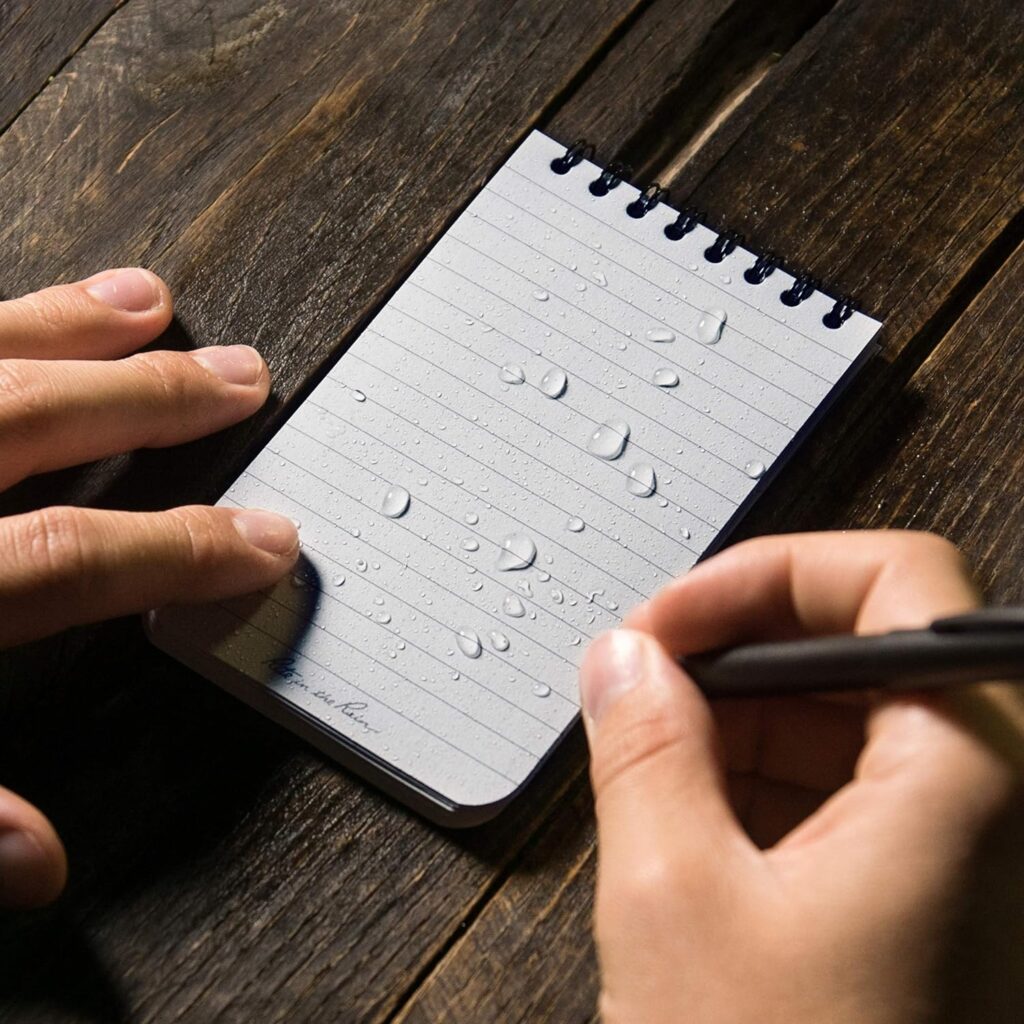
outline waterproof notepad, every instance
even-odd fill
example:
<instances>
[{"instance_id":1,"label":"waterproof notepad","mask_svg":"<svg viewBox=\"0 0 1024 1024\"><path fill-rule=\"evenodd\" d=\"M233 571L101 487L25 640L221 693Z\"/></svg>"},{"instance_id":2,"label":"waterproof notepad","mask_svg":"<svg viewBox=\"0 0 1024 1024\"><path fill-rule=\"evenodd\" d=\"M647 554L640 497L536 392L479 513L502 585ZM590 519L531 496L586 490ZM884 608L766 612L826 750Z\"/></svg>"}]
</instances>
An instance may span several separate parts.
<instances>
[{"instance_id":1,"label":"waterproof notepad","mask_svg":"<svg viewBox=\"0 0 1024 1024\"><path fill-rule=\"evenodd\" d=\"M867 355L879 324L741 248L644 192L534 131L466 208L322 381L229 489L220 504L271 508L299 520L304 549L294 577L265 592L200 608L168 608L150 615L151 637L163 648L436 820L465 825L491 816L521 788L577 717L577 668L589 640L717 545L822 409Z\"/></svg>"}]
</instances>

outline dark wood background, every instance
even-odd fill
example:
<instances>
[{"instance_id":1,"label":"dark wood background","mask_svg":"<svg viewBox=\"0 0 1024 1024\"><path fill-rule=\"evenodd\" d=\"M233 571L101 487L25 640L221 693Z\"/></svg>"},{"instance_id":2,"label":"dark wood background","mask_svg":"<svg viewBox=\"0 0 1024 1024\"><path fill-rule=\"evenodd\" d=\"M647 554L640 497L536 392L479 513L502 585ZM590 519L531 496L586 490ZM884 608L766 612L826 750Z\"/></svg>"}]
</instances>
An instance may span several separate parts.
<instances>
[{"instance_id":1,"label":"dark wood background","mask_svg":"<svg viewBox=\"0 0 1024 1024\"><path fill-rule=\"evenodd\" d=\"M271 405L250 423L174 451L148 452L32 481L3 497L5 512L56 500L145 509L215 497L310 376L325 364L529 129L594 141L602 158L627 158L640 181L657 178L759 247L779 250L886 320L882 353L763 499L742 533L893 525L938 530L962 544L993 600L1024 600L1024 388L1024 7L1016 0L586 0L334 0L312 4L267 0L0 0L0 292L6 297L113 265L145 264L164 276L177 296L177 318L166 345L255 342L277 381ZM595 837L581 739L575 735L528 793L496 823L461 835L427 825L147 646L135 619L79 631L8 654L0 682L0 779L42 805L66 839L73 870L67 895L52 909L0 919L0 1020L20 1022L591 1022L597 981L589 930Z\"/></svg>"}]
</instances>

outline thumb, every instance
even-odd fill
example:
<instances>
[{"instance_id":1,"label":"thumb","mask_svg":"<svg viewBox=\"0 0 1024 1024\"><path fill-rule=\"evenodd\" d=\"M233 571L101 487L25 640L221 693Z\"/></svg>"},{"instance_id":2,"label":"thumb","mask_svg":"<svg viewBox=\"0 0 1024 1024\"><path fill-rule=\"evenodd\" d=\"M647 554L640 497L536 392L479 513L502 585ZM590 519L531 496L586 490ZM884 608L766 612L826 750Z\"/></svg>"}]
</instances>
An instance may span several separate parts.
<instances>
[{"instance_id":1,"label":"thumb","mask_svg":"<svg viewBox=\"0 0 1024 1024\"><path fill-rule=\"evenodd\" d=\"M7 789L0 788L0 907L27 908L51 902L62 890L66 877L66 860L63 847L50 822L34 807Z\"/></svg>"},{"instance_id":2,"label":"thumb","mask_svg":"<svg viewBox=\"0 0 1024 1024\"><path fill-rule=\"evenodd\" d=\"M610 890L633 891L637 883L655 889L671 880L673 887L705 886L710 872L720 873L723 859L754 849L737 822L729 804L712 715L703 695L654 638L637 631L621 628L602 635L590 646L581 669L581 697L591 756L591 773L599 829L601 886Z\"/></svg>"}]
</instances>

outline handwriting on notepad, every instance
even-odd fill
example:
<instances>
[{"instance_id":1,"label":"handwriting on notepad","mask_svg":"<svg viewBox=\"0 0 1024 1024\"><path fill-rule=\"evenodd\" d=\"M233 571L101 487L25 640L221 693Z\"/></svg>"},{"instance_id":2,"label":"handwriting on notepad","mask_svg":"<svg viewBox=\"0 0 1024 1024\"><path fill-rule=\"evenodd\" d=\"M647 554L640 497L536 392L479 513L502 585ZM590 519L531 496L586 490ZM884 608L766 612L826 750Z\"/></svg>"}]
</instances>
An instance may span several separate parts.
<instances>
[{"instance_id":1,"label":"handwriting on notepad","mask_svg":"<svg viewBox=\"0 0 1024 1024\"><path fill-rule=\"evenodd\" d=\"M355 701L341 702L332 697L326 689L321 688L313 689L296 666L297 659L293 656L271 657L264 662L276 678L287 680L291 685L301 689L356 723L367 733L381 733L380 729L372 726L365 716L368 706L367 702Z\"/></svg>"}]
</instances>

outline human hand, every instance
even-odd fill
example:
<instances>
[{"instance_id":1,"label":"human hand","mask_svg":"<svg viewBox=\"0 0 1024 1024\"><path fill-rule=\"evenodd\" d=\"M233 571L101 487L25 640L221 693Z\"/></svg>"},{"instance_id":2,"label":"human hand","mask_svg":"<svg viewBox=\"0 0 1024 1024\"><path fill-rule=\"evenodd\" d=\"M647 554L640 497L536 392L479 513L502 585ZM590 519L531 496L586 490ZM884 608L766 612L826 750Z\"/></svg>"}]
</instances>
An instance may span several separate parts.
<instances>
[{"instance_id":1,"label":"human hand","mask_svg":"<svg viewBox=\"0 0 1024 1024\"><path fill-rule=\"evenodd\" d=\"M0 303L0 490L28 476L141 447L164 447L191 440L234 424L260 409L269 394L269 373L259 353L247 346L210 347L190 353L158 351L127 355L157 337L171 321L171 296L165 284L147 270L107 270L88 279ZM127 513L58 506L0 519L0 650L72 626L172 603L214 600L268 586L291 567L298 554L298 536L291 520L268 512L191 506L154 513ZM51 825L36 808L0 787L0 905L29 906L51 901L62 889L66 873L64 850Z\"/></svg>"},{"instance_id":2,"label":"human hand","mask_svg":"<svg viewBox=\"0 0 1024 1024\"><path fill-rule=\"evenodd\" d=\"M951 973L974 904L979 850L1000 827L1019 822L1019 782L1010 766L948 712L947 699L908 695L880 702L785 698L707 702L672 657L757 640L846 632L868 633L915 627L978 604L957 549L927 533L876 532L777 536L743 543L709 560L668 586L591 646L580 674L599 833L599 861L595 931L602 968L602 1024L903 1024L937 1020L1024 1020L1020 970L999 972L999 946L970 951L989 958L996 985ZM1018 873L988 870L987 887L1004 908L999 941L1018 958L1010 927L1020 928L1021 887Z\"/></svg>"}]
</instances>

